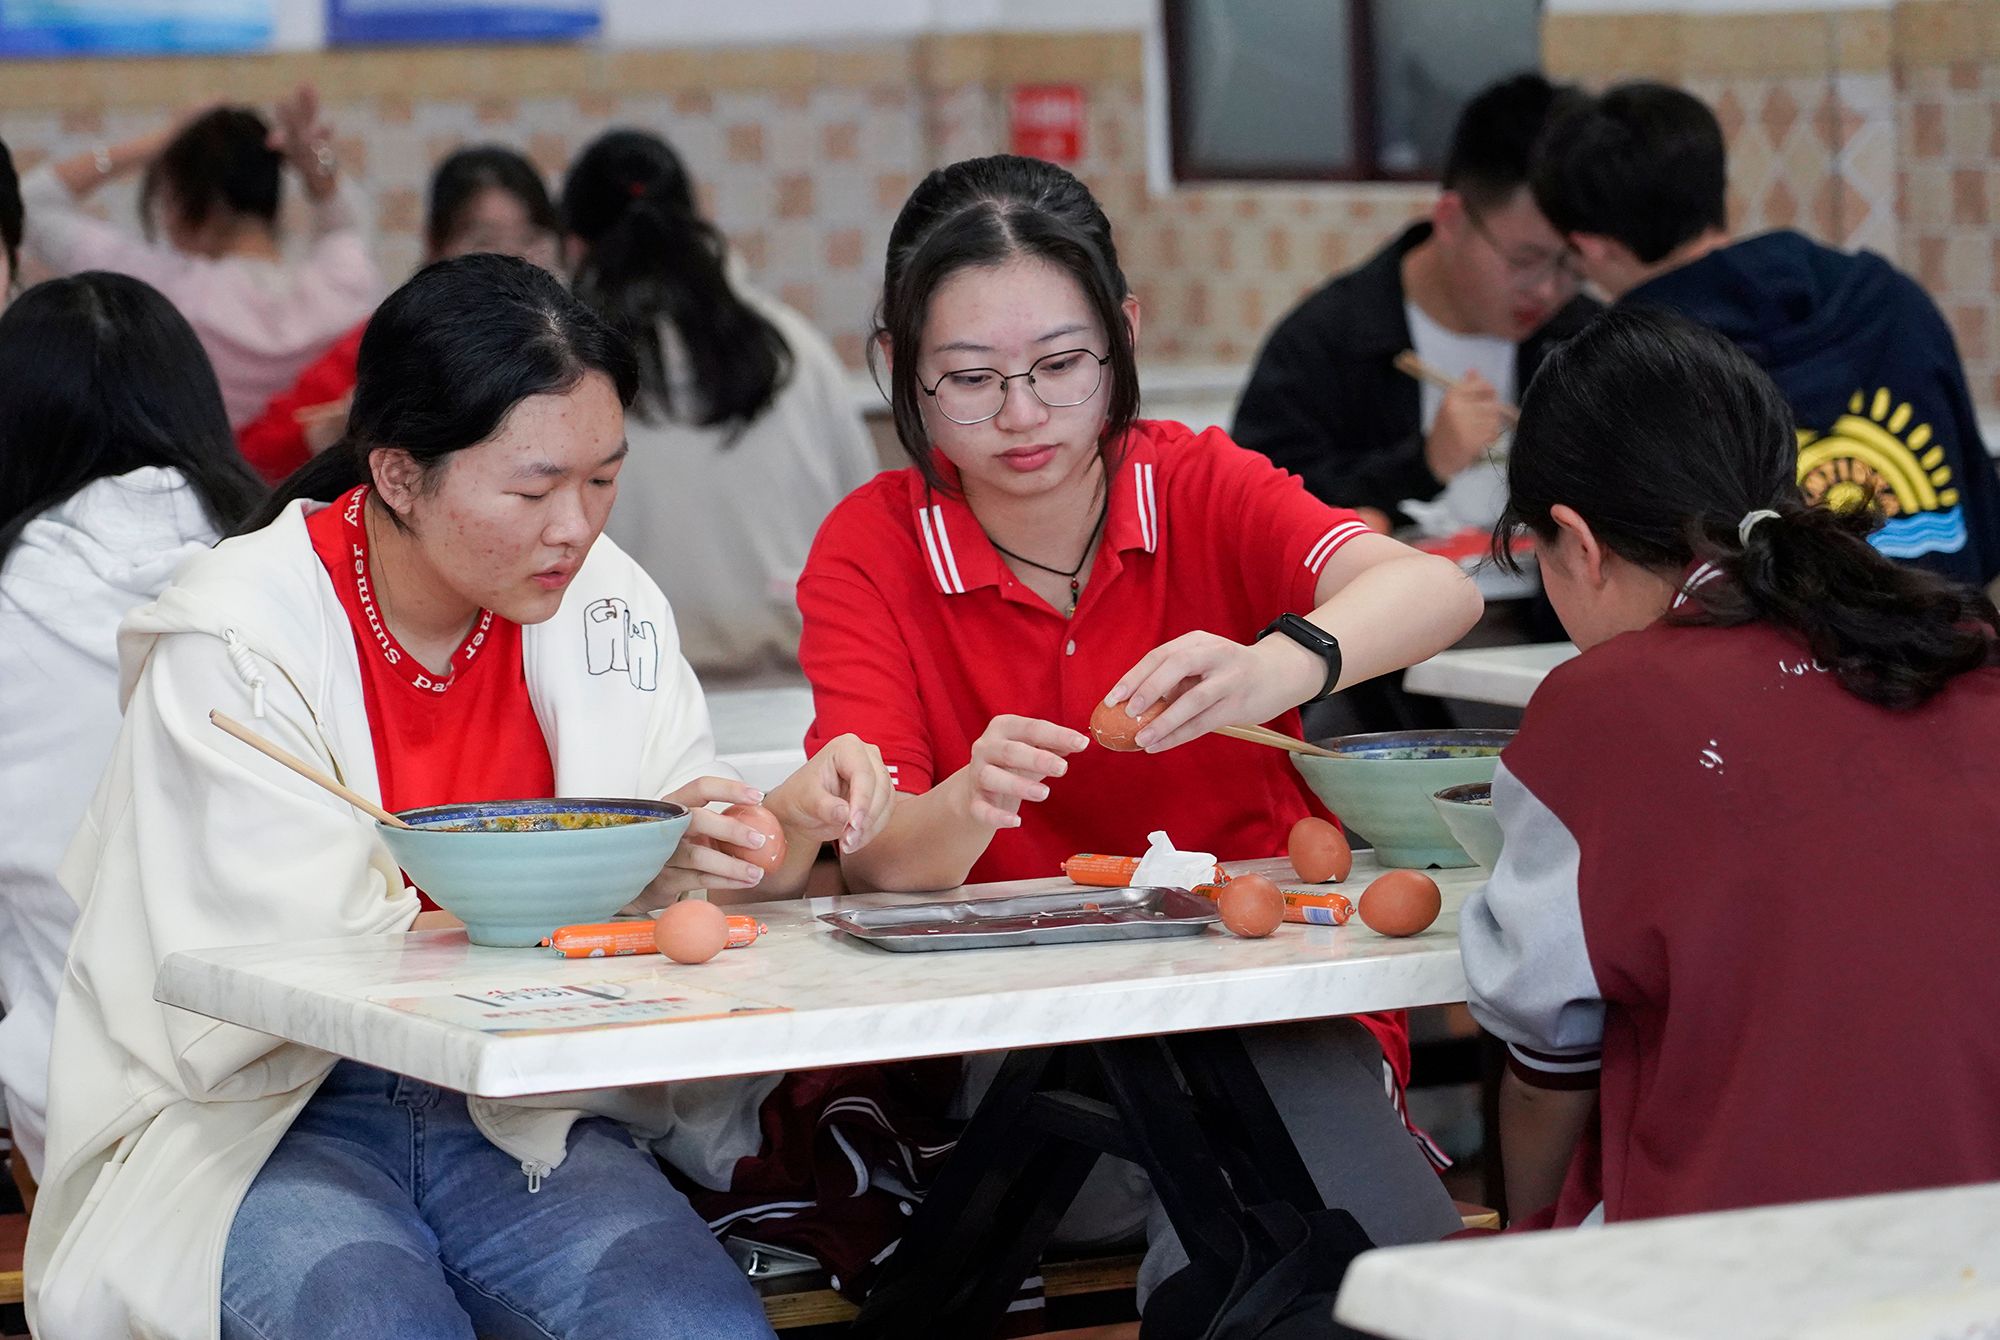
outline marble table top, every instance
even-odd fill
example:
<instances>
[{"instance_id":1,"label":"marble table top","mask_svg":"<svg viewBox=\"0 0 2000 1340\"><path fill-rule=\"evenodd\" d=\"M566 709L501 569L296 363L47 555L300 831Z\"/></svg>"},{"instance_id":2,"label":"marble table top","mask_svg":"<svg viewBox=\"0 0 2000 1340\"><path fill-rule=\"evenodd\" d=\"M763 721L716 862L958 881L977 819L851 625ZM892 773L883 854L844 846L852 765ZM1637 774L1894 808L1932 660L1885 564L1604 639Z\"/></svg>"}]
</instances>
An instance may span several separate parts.
<instances>
[{"instance_id":1,"label":"marble table top","mask_svg":"<svg viewBox=\"0 0 2000 1340\"><path fill-rule=\"evenodd\" d=\"M940 895L867 895L765 903L730 909L760 917L769 931L757 944L690 968L653 956L565 960L546 950L473 947L458 930L203 950L170 955L157 978L158 1000L472 1094L500 1097L973 1052L1306 1019L1462 1001L1466 992L1457 939L1458 906L1485 875L1476 869L1435 872L1446 900L1439 922L1421 936L1387 940L1354 921L1340 928L1286 924L1266 941L1239 940L1215 927L1190 938L894 954L839 934L814 918L819 912L929 900ZM977 897L1074 888L1062 878L965 888L950 896ZM1354 897L1380 869L1364 850L1345 887ZM1237 870L1287 868L1274 861L1238 863Z\"/></svg>"},{"instance_id":2,"label":"marble table top","mask_svg":"<svg viewBox=\"0 0 2000 1340\"><path fill-rule=\"evenodd\" d=\"M1335 1310L1339 1321L1391 1340L1456 1340L1473 1334L1491 1340L1988 1340L2000 1337L2000 1183L1645 1221L1594 1229L1526 1234L1364 1253L1349 1270Z\"/></svg>"},{"instance_id":3,"label":"marble table top","mask_svg":"<svg viewBox=\"0 0 2000 1340\"><path fill-rule=\"evenodd\" d=\"M1404 671L1403 686L1407 692L1472 702L1523 708L1549 671L1578 654L1573 644L1566 642L1452 650L1434 656Z\"/></svg>"}]
</instances>

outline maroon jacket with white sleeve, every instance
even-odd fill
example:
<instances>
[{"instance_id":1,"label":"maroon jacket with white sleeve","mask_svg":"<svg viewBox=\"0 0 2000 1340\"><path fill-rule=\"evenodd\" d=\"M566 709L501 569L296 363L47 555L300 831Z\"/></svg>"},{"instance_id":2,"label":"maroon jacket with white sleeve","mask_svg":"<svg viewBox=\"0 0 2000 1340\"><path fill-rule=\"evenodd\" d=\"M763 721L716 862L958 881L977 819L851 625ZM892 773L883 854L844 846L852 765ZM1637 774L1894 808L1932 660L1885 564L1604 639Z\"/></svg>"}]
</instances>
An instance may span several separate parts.
<instances>
[{"instance_id":1,"label":"maroon jacket with white sleeve","mask_svg":"<svg viewBox=\"0 0 2000 1340\"><path fill-rule=\"evenodd\" d=\"M1920 709L1893 712L1852 696L1791 635L1769 626L1691 627L1661 623L1607 642L1554 671L1536 694L1493 784L1506 847L1490 882L1465 904L1460 929L1473 1014L1509 1045L1515 1073L1542 1087L1600 1084L1599 1126L1582 1141L1556 1209L1556 1224L1638 1218L2000 1178L2000 669L1965 674Z\"/></svg>"}]
</instances>

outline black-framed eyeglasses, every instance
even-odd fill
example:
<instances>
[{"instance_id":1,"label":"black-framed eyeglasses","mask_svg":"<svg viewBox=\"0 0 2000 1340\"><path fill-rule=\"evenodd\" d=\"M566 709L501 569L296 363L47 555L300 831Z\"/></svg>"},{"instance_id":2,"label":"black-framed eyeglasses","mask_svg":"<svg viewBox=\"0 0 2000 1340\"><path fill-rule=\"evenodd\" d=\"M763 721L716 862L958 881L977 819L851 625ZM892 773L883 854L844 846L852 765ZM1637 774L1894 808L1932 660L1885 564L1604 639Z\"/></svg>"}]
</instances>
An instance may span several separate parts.
<instances>
[{"instance_id":1,"label":"black-framed eyeglasses","mask_svg":"<svg viewBox=\"0 0 2000 1340\"><path fill-rule=\"evenodd\" d=\"M994 419L1004 408L1008 382L1023 379L1040 402L1051 409L1077 406L1092 398L1101 385L1103 366L1110 361L1109 356L1099 356L1086 349L1072 349L1041 356L1024 373L1004 374L997 369L984 367L961 369L942 374L934 385L925 386L918 380L919 389L932 398L942 416L964 427Z\"/></svg>"},{"instance_id":2,"label":"black-framed eyeglasses","mask_svg":"<svg viewBox=\"0 0 2000 1340\"><path fill-rule=\"evenodd\" d=\"M1538 253L1529 257L1512 253L1486 225L1476 212L1468 207L1466 216L1473 229L1499 256L1507 270L1510 286L1520 291L1531 291L1553 280L1566 288L1581 285L1582 277L1577 267L1574 250L1566 246L1553 254Z\"/></svg>"}]
</instances>

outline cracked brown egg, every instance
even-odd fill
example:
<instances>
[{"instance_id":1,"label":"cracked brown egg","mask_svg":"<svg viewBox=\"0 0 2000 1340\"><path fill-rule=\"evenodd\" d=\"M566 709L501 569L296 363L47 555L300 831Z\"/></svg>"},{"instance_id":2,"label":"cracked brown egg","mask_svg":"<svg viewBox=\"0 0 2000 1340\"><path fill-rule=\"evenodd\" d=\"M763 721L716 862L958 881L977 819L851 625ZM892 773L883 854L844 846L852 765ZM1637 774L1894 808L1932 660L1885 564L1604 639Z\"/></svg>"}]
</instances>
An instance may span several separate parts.
<instances>
[{"instance_id":1,"label":"cracked brown egg","mask_svg":"<svg viewBox=\"0 0 2000 1340\"><path fill-rule=\"evenodd\" d=\"M1100 702L1093 712L1089 724L1089 733L1098 744L1109 750L1120 752L1132 752L1138 749L1135 738L1140 729L1155 719L1168 706L1164 699L1156 702L1137 718L1127 712L1123 703L1115 704Z\"/></svg>"}]
</instances>

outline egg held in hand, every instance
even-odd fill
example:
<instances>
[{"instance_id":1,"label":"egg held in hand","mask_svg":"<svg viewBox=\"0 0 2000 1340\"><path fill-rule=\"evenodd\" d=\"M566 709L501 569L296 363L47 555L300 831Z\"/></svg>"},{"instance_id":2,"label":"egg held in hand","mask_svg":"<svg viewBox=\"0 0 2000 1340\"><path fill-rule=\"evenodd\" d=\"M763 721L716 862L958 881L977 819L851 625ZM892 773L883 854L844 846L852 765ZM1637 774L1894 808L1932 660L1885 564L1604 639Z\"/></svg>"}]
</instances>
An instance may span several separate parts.
<instances>
[{"instance_id":1,"label":"egg held in hand","mask_svg":"<svg viewBox=\"0 0 2000 1340\"><path fill-rule=\"evenodd\" d=\"M1261 875L1242 875L1234 878L1221 887L1216 897L1218 913L1225 928L1242 938L1262 938L1270 935L1282 921L1285 908L1283 895L1273 882Z\"/></svg>"},{"instance_id":2,"label":"egg held in hand","mask_svg":"<svg viewBox=\"0 0 2000 1340\"><path fill-rule=\"evenodd\" d=\"M1357 909L1359 917L1368 927L1385 936L1400 937L1415 935L1428 928L1436 919L1441 909L1441 893L1435 881L1419 871L1392 870L1377 877L1362 893Z\"/></svg>"},{"instance_id":3,"label":"egg held in hand","mask_svg":"<svg viewBox=\"0 0 2000 1340\"><path fill-rule=\"evenodd\" d=\"M1140 729L1154 720L1166 707L1166 701L1162 700L1155 703L1137 718L1128 713L1123 703L1115 704L1100 702L1093 711L1088 727L1090 735L1101 747L1118 752L1132 752L1138 749L1135 738Z\"/></svg>"},{"instance_id":4,"label":"egg held in hand","mask_svg":"<svg viewBox=\"0 0 2000 1340\"><path fill-rule=\"evenodd\" d=\"M1300 879L1312 883L1344 881L1352 869L1353 855L1345 836L1337 826L1323 819L1309 816L1299 820L1290 831L1287 843L1287 856Z\"/></svg>"},{"instance_id":5,"label":"egg held in hand","mask_svg":"<svg viewBox=\"0 0 2000 1340\"><path fill-rule=\"evenodd\" d=\"M739 858L758 866L767 872L777 869L784 862L788 849L788 843L782 824L772 812L761 805L737 804L725 808L721 813L723 817L736 820L764 834L768 841L762 847L754 848L726 843L717 843L718 849L731 856Z\"/></svg>"},{"instance_id":6,"label":"egg held in hand","mask_svg":"<svg viewBox=\"0 0 2000 1340\"><path fill-rule=\"evenodd\" d=\"M701 899L685 899L668 906L656 919L654 929L655 944L661 954L676 962L690 965L703 963L714 957L727 946L732 932L726 914L717 906Z\"/></svg>"}]
</instances>

